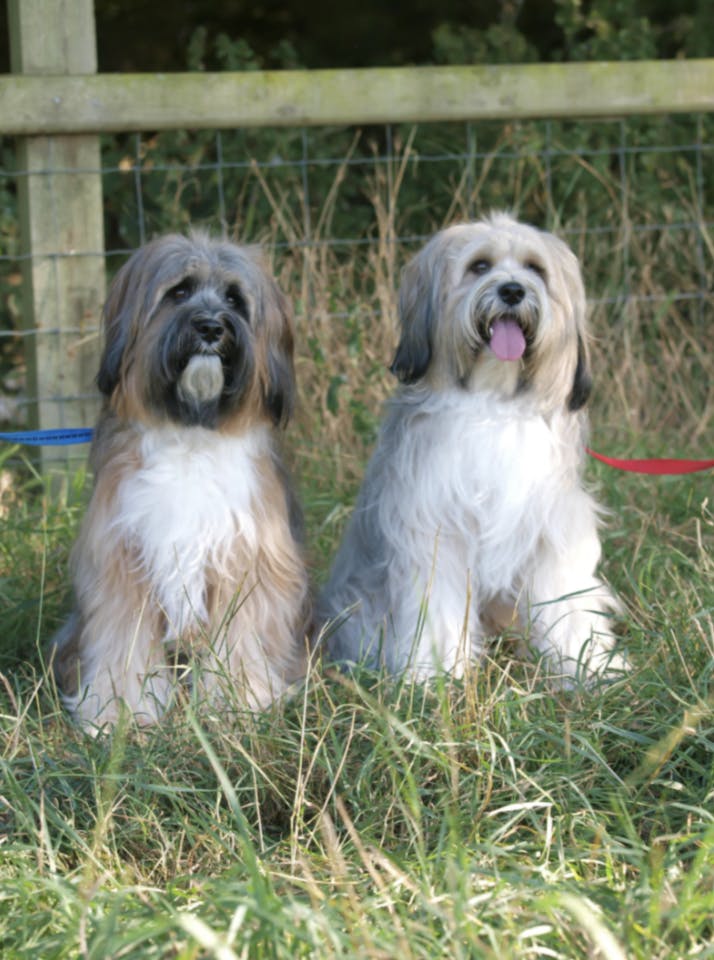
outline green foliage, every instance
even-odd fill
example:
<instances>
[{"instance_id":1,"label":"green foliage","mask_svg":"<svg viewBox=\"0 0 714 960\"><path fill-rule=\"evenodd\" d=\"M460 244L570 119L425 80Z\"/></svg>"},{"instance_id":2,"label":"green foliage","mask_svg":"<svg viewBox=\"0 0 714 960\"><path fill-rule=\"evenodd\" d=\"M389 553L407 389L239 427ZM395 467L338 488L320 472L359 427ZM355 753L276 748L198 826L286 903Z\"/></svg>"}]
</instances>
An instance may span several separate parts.
<instances>
[{"instance_id":1,"label":"green foliage","mask_svg":"<svg viewBox=\"0 0 714 960\"><path fill-rule=\"evenodd\" d=\"M640 13L643 5L636 0L595 0L585 6L580 0L555 0L556 8L555 21L562 31L564 39L563 53L564 59L575 61L619 60L624 59L632 60L656 58L658 53L657 40L657 31L648 17Z\"/></svg>"},{"instance_id":2,"label":"green foliage","mask_svg":"<svg viewBox=\"0 0 714 960\"><path fill-rule=\"evenodd\" d=\"M434 58L437 63L452 64L514 63L533 62L538 61L538 51L518 29L513 23L496 24L480 29L449 22L445 22L436 27L432 34Z\"/></svg>"},{"instance_id":3,"label":"green foliage","mask_svg":"<svg viewBox=\"0 0 714 960\"><path fill-rule=\"evenodd\" d=\"M194 31L189 41L187 52L186 66L189 71L202 71L210 69L217 69L223 71L248 71L271 68L276 69L299 69L302 65L291 42L284 38L263 58L255 52L247 41L241 38L234 40L226 33L220 31L212 40L206 27L201 26Z\"/></svg>"},{"instance_id":4,"label":"green foliage","mask_svg":"<svg viewBox=\"0 0 714 960\"><path fill-rule=\"evenodd\" d=\"M182 7L180 19L170 4L160 2L149 5L139 0L96 0L100 70L182 70L187 41L198 27L205 29L210 46L218 35L244 40L267 68L276 64L272 54L282 39L293 44L298 62L310 68L322 67L421 64L434 62L437 53L432 39L446 27L451 36L448 47L484 58L474 62L504 61L506 49L518 60L522 50L536 50L539 61L599 57L604 52L616 58L710 56L714 55L714 19L711 15L711 0L561 0L469 0L442 0L437 4L423 0L413 0L407 11L385 6L381 0L366 0L351 11L348 29L335 30L335 8L324 0L306 0L299 4L272 3L258 6L239 0L217 4L208 0L194 0ZM459 58L449 62L473 62ZM459 33L468 38L462 44Z\"/></svg>"}]
</instances>

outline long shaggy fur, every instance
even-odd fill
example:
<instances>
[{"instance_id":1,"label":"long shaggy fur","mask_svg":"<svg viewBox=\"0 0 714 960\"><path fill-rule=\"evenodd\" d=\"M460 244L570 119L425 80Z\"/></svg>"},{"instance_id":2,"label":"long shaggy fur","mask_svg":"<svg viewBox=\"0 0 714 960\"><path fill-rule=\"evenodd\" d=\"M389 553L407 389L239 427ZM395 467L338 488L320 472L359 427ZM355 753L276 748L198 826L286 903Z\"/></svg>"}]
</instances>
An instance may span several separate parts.
<instances>
[{"instance_id":1,"label":"long shaggy fur","mask_svg":"<svg viewBox=\"0 0 714 960\"><path fill-rule=\"evenodd\" d=\"M192 662L201 684L210 692L229 684L249 707L263 707L303 675L307 596L299 514L276 449L275 429L289 418L294 396L292 317L284 296L250 250L197 235L189 238L171 234L138 250L115 277L104 312L106 343L97 382L105 398L90 453L95 485L72 557L75 609L52 643L55 672L71 711L89 726L115 721L122 701L143 724L157 720L170 701L179 663Z\"/></svg>"},{"instance_id":2,"label":"long shaggy fur","mask_svg":"<svg viewBox=\"0 0 714 960\"><path fill-rule=\"evenodd\" d=\"M482 222L455 225L437 234L405 269L400 294L401 335L392 369L402 383L391 401L352 517L321 598L319 613L329 654L338 661L361 662L428 676L441 668L458 673L483 652L486 638L505 628L521 630L536 648L553 656L565 674L590 673L613 665L609 615L618 608L613 594L595 574L600 554L596 504L581 482L586 422L583 407L590 390L584 291L577 260L563 241L500 213ZM500 359L491 343L496 324L504 321L521 331L523 352L519 360Z\"/></svg>"}]
</instances>

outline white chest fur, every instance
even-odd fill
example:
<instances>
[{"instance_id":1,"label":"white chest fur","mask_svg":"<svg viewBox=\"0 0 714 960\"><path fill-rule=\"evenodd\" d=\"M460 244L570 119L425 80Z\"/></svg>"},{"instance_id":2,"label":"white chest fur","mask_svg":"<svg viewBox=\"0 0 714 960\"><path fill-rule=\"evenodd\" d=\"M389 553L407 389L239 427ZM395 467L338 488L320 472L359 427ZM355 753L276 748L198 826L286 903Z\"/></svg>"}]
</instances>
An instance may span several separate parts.
<instances>
[{"instance_id":1,"label":"white chest fur","mask_svg":"<svg viewBox=\"0 0 714 960\"><path fill-rule=\"evenodd\" d=\"M580 428L573 415L555 414L548 420L527 406L489 394L471 395L455 391L431 396L412 410L410 428L388 437L380 467L393 471L395 459L399 464L400 484L378 481L380 521L397 554L403 551L405 533L416 541L407 552L431 568L437 540L441 541L450 560L478 574L479 581L486 592L498 592L532 553L540 539L546 535L557 541L567 538L560 517L564 499L587 498L579 486ZM398 426L404 422L404 411L397 410L393 423Z\"/></svg>"},{"instance_id":2,"label":"white chest fur","mask_svg":"<svg viewBox=\"0 0 714 960\"><path fill-rule=\"evenodd\" d=\"M269 449L268 431L260 429L240 437L226 437L205 429L178 430L163 428L146 432L141 440L142 463L138 470L126 474L117 491L117 525L137 553L152 594L165 611L171 633L179 632L192 621L205 619L206 567L220 567L223 558L239 536L244 552L253 553L258 545L254 509L259 480L257 462Z\"/></svg>"}]
</instances>

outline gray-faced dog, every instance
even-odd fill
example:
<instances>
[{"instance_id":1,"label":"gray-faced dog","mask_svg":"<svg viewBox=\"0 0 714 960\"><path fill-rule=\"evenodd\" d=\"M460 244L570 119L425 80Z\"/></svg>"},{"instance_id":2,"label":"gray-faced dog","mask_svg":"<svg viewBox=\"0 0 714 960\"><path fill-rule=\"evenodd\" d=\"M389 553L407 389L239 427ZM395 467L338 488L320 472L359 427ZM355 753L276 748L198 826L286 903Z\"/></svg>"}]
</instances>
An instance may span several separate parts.
<instances>
[{"instance_id":1,"label":"gray-faced dog","mask_svg":"<svg viewBox=\"0 0 714 960\"><path fill-rule=\"evenodd\" d=\"M174 689L175 660L178 655L200 661L201 682L210 690L228 681L250 707L265 705L304 673L304 632L307 614L307 582L296 505L277 452L274 432L290 415L295 391L292 318L286 299L251 250L201 236L167 235L137 251L115 277L104 312L106 343L97 382L104 398L91 453L95 485L72 558L75 609L53 642L54 667L69 708L89 726L115 721L122 701L145 724L161 715Z\"/></svg>"}]
</instances>

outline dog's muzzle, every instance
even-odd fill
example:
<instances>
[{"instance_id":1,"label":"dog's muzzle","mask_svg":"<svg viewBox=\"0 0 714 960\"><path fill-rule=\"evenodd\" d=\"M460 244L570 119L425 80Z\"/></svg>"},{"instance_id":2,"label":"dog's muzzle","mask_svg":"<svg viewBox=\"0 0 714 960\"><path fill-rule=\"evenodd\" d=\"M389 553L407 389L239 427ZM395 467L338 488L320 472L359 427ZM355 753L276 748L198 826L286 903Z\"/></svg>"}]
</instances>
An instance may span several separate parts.
<instances>
[{"instance_id":1,"label":"dog's muzzle","mask_svg":"<svg viewBox=\"0 0 714 960\"><path fill-rule=\"evenodd\" d=\"M177 393L181 401L193 406L215 402L224 392L242 354L238 346L235 323L230 314L223 310L212 310L203 308L191 312L183 317L183 333L175 352Z\"/></svg>"}]
</instances>

